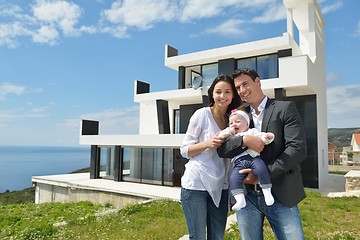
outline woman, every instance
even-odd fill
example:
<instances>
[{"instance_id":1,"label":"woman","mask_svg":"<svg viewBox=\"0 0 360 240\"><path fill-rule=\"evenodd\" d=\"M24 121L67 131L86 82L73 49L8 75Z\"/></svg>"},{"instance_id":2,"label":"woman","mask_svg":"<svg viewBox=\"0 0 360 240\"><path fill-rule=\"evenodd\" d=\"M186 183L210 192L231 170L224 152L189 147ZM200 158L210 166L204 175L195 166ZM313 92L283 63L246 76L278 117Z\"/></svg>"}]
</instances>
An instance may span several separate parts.
<instances>
[{"instance_id":1,"label":"woman","mask_svg":"<svg viewBox=\"0 0 360 240\"><path fill-rule=\"evenodd\" d=\"M206 231L208 239L223 239L226 224L228 209L228 163L224 159L219 157L216 150L223 143L224 138L218 136L219 131L226 128L228 124L228 115L231 110L237 108L241 102L230 76L224 75L218 75L208 90L209 106L197 110L190 119L187 131L182 145L180 149L182 157L189 159L183 176L181 180L181 202L189 233L189 238L199 240L206 239Z\"/></svg>"}]
</instances>

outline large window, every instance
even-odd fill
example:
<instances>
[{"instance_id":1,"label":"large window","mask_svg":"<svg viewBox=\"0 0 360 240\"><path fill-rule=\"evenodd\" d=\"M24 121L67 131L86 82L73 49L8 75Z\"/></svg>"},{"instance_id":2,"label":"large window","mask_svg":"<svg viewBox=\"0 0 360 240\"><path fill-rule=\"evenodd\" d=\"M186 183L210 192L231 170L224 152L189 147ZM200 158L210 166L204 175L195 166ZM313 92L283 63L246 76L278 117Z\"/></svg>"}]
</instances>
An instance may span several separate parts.
<instances>
[{"instance_id":1,"label":"large window","mask_svg":"<svg viewBox=\"0 0 360 240\"><path fill-rule=\"evenodd\" d=\"M253 68L251 69L256 69L256 57L251 57L253 58L239 59L237 64L238 66L238 68L244 67Z\"/></svg>"},{"instance_id":2,"label":"large window","mask_svg":"<svg viewBox=\"0 0 360 240\"><path fill-rule=\"evenodd\" d=\"M173 182L173 149L147 148L133 148L127 147L123 149L123 160L122 164L123 166L122 177L123 181L138 182L144 183L148 183L160 185L168 185L172 186Z\"/></svg>"},{"instance_id":3,"label":"large window","mask_svg":"<svg viewBox=\"0 0 360 240\"><path fill-rule=\"evenodd\" d=\"M237 62L237 66L238 68L245 67L249 67L255 69L259 75L260 78L263 79L277 78L278 76L278 61L277 54L269 54L271 55L266 55L262 56L254 57L243 59L239 59Z\"/></svg>"},{"instance_id":4,"label":"large window","mask_svg":"<svg viewBox=\"0 0 360 240\"><path fill-rule=\"evenodd\" d=\"M142 167L141 182L146 183L150 183L157 184L161 185L162 181L162 161L163 163L162 149L144 148L142 150Z\"/></svg>"},{"instance_id":5,"label":"large window","mask_svg":"<svg viewBox=\"0 0 360 240\"><path fill-rule=\"evenodd\" d=\"M199 65L188 67L186 68L185 73L185 86L188 87L192 87L197 88L198 84L198 80L193 82L195 76L200 75L201 79L201 86L210 86L215 78L217 77L218 73L218 64L216 63L212 63L214 64Z\"/></svg>"},{"instance_id":6,"label":"large window","mask_svg":"<svg viewBox=\"0 0 360 240\"><path fill-rule=\"evenodd\" d=\"M123 173L122 179L125 181L140 182L141 178L141 149L135 148L123 148L123 160L122 167L123 165L122 175Z\"/></svg>"},{"instance_id":7,"label":"large window","mask_svg":"<svg viewBox=\"0 0 360 240\"><path fill-rule=\"evenodd\" d=\"M202 86L210 86L214 80L218 75L218 65L216 62L215 64L211 64L205 65L202 66L201 74L202 76Z\"/></svg>"},{"instance_id":8,"label":"large window","mask_svg":"<svg viewBox=\"0 0 360 240\"><path fill-rule=\"evenodd\" d=\"M271 54L273 55L269 55L257 57L257 71L261 79L265 79L276 78L278 77L278 71L277 54Z\"/></svg>"}]
</instances>

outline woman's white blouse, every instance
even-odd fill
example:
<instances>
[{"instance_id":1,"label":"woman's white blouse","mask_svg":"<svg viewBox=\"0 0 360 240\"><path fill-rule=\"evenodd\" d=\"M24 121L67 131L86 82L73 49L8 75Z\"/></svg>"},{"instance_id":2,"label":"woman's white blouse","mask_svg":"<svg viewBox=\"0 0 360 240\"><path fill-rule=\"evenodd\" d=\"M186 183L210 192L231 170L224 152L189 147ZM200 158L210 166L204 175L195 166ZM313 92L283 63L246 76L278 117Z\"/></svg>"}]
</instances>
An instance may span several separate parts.
<instances>
[{"instance_id":1,"label":"woman's white blouse","mask_svg":"<svg viewBox=\"0 0 360 240\"><path fill-rule=\"evenodd\" d=\"M185 171L181 181L181 186L186 189L195 190L207 190L213 200L214 203L218 208L221 197L222 190L228 188L228 167L229 169L228 159L223 159L218 156L216 148L209 148L197 155L192 157L188 157L188 150L191 145L211 139L215 135L221 130L215 121L209 107L206 107L196 110L189 122L188 128L182 145L180 148L181 154L184 158L188 158L189 162L185 166Z\"/></svg>"}]
</instances>

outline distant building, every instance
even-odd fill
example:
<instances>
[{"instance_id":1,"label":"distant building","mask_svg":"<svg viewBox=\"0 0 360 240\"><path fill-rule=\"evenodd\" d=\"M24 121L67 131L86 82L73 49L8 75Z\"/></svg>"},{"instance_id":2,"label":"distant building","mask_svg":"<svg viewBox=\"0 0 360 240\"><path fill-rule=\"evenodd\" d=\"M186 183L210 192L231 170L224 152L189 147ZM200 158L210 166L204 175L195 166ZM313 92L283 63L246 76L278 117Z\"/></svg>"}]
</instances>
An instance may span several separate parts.
<instances>
[{"instance_id":1,"label":"distant building","mask_svg":"<svg viewBox=\"0 0 360 240\"><path fill-rule=\"evenodd\" d=\"M341 156L341 164L348 165L360 165L360 133L355 133L352 135L351 142L351 146L345 147L343 149Z\"/></svg>"},{"instance_id":2,"label":"distant building","mask_svg":"<svg viewBox=\"0 0 360 240\"><path fill-rule=\"evenodd\" d=\"M341 152L336 151L336 150L335 146L331 143L328 143L328 160L329 164L333 165L337 165L340 164L340 158Z\"/></svg>"}]
</instances>

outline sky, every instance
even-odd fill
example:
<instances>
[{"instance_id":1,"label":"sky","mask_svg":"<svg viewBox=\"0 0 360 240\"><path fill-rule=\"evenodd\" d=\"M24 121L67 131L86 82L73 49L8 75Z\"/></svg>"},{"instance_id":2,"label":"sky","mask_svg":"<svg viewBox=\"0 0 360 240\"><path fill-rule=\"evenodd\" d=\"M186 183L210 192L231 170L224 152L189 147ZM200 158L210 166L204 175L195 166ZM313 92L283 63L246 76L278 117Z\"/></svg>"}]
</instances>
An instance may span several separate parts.
<instances>
[{"instance_id":1,"label":"sky","mask_svg":"<svg viewBox=\"0 0 360 240\"><path fill-rule=\"evenodd\" d=\"M63 146L79 146L80 120L85 119L100 121L100 134L138 134L139 104L134 102L134 80L140 80L149 83L151 92L165 91L177 89L177 71L164 67L165 55L165 45L169 44L179 50L179 55L215 48L280 36L286 31L286 12L281 0L134 0L71 0L67 1L41 0L0 0L0 145ZM359 79L360 55L360 1L348 0L318 0L325 22L325 36L328 128L360 127L360 83Z\"/></svg>"}]
</instances>

